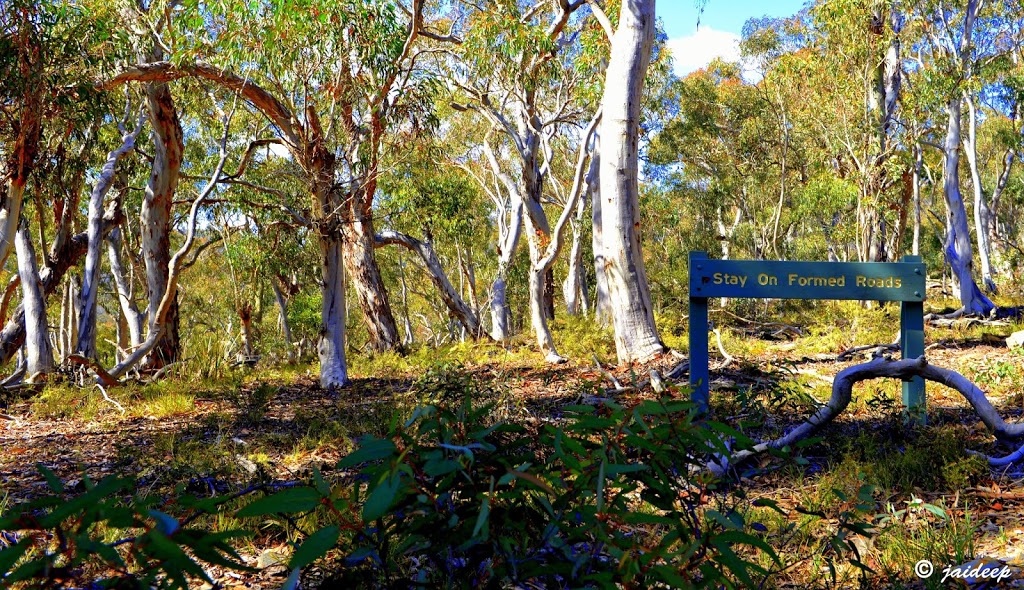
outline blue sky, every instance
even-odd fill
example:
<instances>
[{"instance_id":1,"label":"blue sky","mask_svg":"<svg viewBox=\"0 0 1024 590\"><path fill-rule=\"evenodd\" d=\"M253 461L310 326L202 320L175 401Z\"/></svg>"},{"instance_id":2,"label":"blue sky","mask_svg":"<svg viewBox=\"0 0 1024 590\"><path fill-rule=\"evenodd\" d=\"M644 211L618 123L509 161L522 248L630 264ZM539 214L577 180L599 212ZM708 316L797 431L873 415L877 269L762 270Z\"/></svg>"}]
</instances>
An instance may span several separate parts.
<instances>
[{"instance_id":1,"label":"blue sky","mask_svg":"<svg viewBox=\"0 0 1024 590\"><path fill-rule=\"evenodd\" d=\"M744 23L750 18L765 16L781 17L793 15L802 8L806 0L709 0L700 18L700 29L697 28L698 13L694 0L657 0L656 9L669 38L669 45L676 60L676 73L682 75L703 67L715 57L738 59L736 46Z\"/></svg>"}]
</instances>

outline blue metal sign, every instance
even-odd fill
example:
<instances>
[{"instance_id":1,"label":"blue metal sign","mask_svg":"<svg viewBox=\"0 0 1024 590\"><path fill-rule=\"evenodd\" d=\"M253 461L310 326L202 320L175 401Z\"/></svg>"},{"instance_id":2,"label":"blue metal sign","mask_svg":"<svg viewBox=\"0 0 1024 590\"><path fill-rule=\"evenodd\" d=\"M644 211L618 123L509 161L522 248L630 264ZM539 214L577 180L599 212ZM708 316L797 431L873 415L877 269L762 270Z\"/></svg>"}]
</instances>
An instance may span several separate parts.
<instances>
[{"instance_id":1,"label":"blue metal sign","mask_svg":"<svg viewBox=\"0 0 1024 590\"><path fill-rule=\"evenodd\" d=\"M898 263L847 263L709 259L704 252L690 252L690 378L694 399L705 413L708 407L708 331L707 300L716 297L745 298L858 300L901 301L901 349L903 358L915 358L924 354L923 302L925 295L926 268L918 256L908 256ZM918 377L903 383L903 403L913 420L923 423L925 404L924 380Z\"/></svg>"}]
</instances>

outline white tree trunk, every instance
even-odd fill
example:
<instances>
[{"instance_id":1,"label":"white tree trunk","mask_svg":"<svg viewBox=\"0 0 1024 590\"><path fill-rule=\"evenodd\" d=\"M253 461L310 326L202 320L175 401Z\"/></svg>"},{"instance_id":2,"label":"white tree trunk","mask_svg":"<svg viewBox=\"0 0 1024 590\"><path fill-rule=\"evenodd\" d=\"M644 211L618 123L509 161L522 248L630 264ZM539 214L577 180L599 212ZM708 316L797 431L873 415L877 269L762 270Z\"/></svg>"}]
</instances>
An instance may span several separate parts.
<instances>
[{"instance_id":1,"label":"white tree trunk","mask_svg":"<svg viewBox=\"0 0 1024 590\"><path fill-rule=\"evenodd\" d=\"M342 259L342 248L340 239L327 236L321 238L322 278L322 324L318 352L320 363L320 385L325 389L332 390L345 386L348 382L345 354L346 307L344 273Z\"/></svg>"},{"instance_id":2,"label":"white tree trunk","mask_svg":"<svg viewBox=\"0 0 1024 590\"><path fill-rule=\"evenodd\" d=\"M113 184L117 162L135 147L135 141L142 128L144 117L140 116L138 123L132 132L125 131L122 140L122 145L109 153L90 195L88 214L88 244L80 298L81 314L79 318L78 340L76 346L76 352L84 357L95 359L97 355L96 342L97 320L97 300L101 261L101 246L103 230L104 198Z\"/></svg>"},{"instance_id":3,"label":"white tree trunk","mask_svg":"<svg viewBox=\"0 0 1024 590\"><path fill-rule=\"evenodd\" d=\"M40 374L50 373L54 368L54 360L49 338L45 300L41 286L35 254L27 228L22 226L16 234L15 241L19 274L22 288L26 335L27 373L30 377Z\"/></svg>"},{"instance_id":4,"label":"white tree trunk","mask_svg":"<svg viewBox=\"0 0 1024 590\"><path fill-rule=\"evenodd\" d=\"M502 229L504 234L499 236L499 257L496 274L491 287L491 301L490 306L492 322L491 337L498 342L507 342L511 336L510 315L510 309L507 302L507 288L506 283L507 273L512 263L522 231L523 219L523 201L515 194L511 194L511 214L508 222ZM503 217L506 213L499 210L498 215Z\"/></svg>"},{"instance_id":5,"label":"white tree trunk","mask_svg":"<svg viewBox=\"0 0 1024 590\"><path fill-rule=\"evenodd\" d=\"M71 352L77 339L73 337L73 332L77 324L73 310L73 297L77 299L77 293L72 294L72 282L69 276L69 280L65 281L61 294L61 313L59 330L58 347L58 353L62 359L67 357Z\"/></svg>"},{"instance_id":6,"label":"white tree trunk","mask_svg":"<svg viewBox=\"0 0 1024 590\"><path fill-rule=\"evenodd\" d=\"M121 254L121 228L114 228L110 233L107 239L108 260L112 276L116 289L122 313L125 319L130 348L134 349L142 343L143 323L144 318L138 307L134 297L134 291L123 264Z\"/></svg>"},{"instance_id":7,"label":"white tree trunk","mask_svg":"<svg viewBox=\"0 0 1024 590\"><path fill-rule=\"evenodd\" d=\"M12 179L8 183L8 188L6 198L0 211L0 268L5 263L15 239L24 197L25 182Z\"/></svg>"},{"instance_id":8,"label":"white tree trunk","mask_svg":"<svg viewBox=\"0 0 1024 590\"><path fill-rule=\"evenodd\" d=\"M973 207L976 236L983 283L989 292L996 293L997 288L993 278L990 254L990 245L988 228L991 214L983 189L977 154L977 110L973 96L969 93L965 96L968 107L968 133L964 140L965 154L967 158L972 180L974 203Z\"/></svg>"},{"instance_id":9,"label":"white tree trunk","mask_svg":"<svg viewBox=\"0 0 1024 590\"><path fill-rule=\"evenodd\" d=\"M651 54L655 29L655 0L623 0L618 28L613 39L604 92L601 143L602 156L600 164L602 209L601 216L607 279L619 362L644 361L667 350L656 331L648 281L640 247L638 167L639 127L642 89Z\"/></svg>"},{"instance_id":10,"label":"white tree trunk","mask_svg":"<svg viewBox=\"0 0 1024 590\"><path fill-rule=\"evenodd\" d=\"M611 322L612 314L606 274L606 258L604 254L604 246L602 226L602 202L600 186L600 181L588 186L591 205L592 229L592 246L595 275L595 289L594 318L598 325L606 328ZM594 152L594 160L600 168L600 150L598 137Z\"/></svg>"},{"instance_id":11,"label":"white tree trunk","mask_svg":"<svg viewBox=\"0 0 1024 590\"><path fill-rule=\"evenodd\" d=\"M986 315L995 305L980 291L973 277L973 254L968 220L959 185L959 154L961 127L961 97L957 96L950 99L947 105L948 124L944 147L944 195L949 214L949 220L945 248L945 256L959 290L959 297L965 312Z\"/></svg>"},{"instance_id":12,"label":"white tree trunk","mask_svg":"<svg viewBox=\"0 0 1024 590\"><path fill-rule=\"evenodd\" d=\"M583 254L582 243L583 223L588 202L592 191L596 191L599 184L599 159L597 155L597 145L595 136L595 143L592 150L589 168L585 179L584 198L580 198L577 204L577 210L573 226L573 238L568 261L568 273L563 285L563 293L566 303L567 311L571 316L581 312L585 315L589 313L589 294L585 274L583 270Z\"/></svg>"}]
</instances>

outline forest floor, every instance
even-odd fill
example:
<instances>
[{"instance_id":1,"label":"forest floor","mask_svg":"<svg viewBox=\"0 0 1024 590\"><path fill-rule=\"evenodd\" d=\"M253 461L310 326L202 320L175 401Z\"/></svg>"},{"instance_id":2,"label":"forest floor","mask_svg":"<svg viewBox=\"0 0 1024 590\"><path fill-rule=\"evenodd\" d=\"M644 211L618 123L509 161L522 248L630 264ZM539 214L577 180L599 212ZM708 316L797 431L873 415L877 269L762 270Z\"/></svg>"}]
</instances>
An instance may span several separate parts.
<instances>
[{"instance_id":1,"label":"forest floor","mask_svg":"<svg viewBox=\"0 0 1024 590\"><path fill-rule=\"evenodd\" d=\"M461 345L404 357L353 358L353 386L336 396L317 387L313 365L236 371L214 381L171 380L108 391L124 412L103 398L99 390L54 384L31 396L9 395L0 401L0 510L46 492L46 482L35 466L41 462L65 481L70 492L84 489L82 479L121 473L138 477L141 491L162 492L181 484L193 494L225 493L256 481L294 481L309 476L314 465L327 472L361 434L385 435L391 416L405 414L423 399L416 386L428 364L446 371L468 371L479 386L500 392L502 417L519 421L551 421L565 407L595 395L609 395L621 402L656 396L649 388L608 394L609 382L588 358L591 351L607 362L614 359L607 333L581 335L577 325L560 325L559 337L577 363L548 367L526 349L510 351L491 345ZM749 498L769 498L788 510L797 507L825 516L769 523L769 540L786 565L766 586L779 588L886 587L901 588L952 587L918 581L912 565L927 556L940 570L980 557L996 558L1013 566L1024 567L1024 472L995 473L965 449L1003 455L1014 449L998 448L957 391L928 383L928 427L913 428L903 425L898 382L881 380L860 384L847 411L821 433L821 440L801 450L799 461L766 458L740 483ZM836 355L854 345L891 343L899 313L892 307L867 312L846 304L822 304L775 315L755 308L711 314L723 336L723 346L735 360L727 365L712 352L712 408L717 421L761 424L752 433L776 434L809 416L815 404L829 398L831 378L842 368L867 359L863 355L838 363ZM1006 348L1004 340L1019 324L973 325L967 321L925 331L928 362L959 371L981 387L1007 421L1020 422L1024 398L1024 353ZM891 514L883 534L856 542L861 561L873 571L866 578L827 544L863 484L873 485L879 512ZM272 533L246 542L240 552L250 564L264 566L257 575L243 575L212 568L209 573L227 588L279 588L287 571L284 539ZM649 366L612 370L626 386L645 378L650 367L665 371L679 361L668 355ZM662 328L667 343L685 352L685 323L675 317L676 328Z\"/></svg>"}]
</instances>

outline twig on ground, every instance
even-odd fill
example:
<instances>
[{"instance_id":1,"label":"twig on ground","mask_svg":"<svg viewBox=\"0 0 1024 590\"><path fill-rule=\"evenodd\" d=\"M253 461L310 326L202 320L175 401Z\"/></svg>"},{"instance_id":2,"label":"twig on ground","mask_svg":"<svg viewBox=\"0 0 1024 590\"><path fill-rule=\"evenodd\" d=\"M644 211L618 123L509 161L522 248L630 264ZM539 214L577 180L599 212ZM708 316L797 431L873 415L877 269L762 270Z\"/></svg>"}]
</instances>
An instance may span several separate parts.
<instances>
[{"instance_id":1,"label":"twig on ground","mask_svg":"<svg viewBox=\"0 0 1024 590\"><path fill-rule=\"evenodd\" d=\"M112 404L119 410L122 415L126 413L126 411L123 406L114 399L110 398L103 386L98 383L94 385L101 391L101 392L105 400Z\"/></svg>"},{"instance_id":2,"label":"twig on ground","mask_svg":"<svg viewBox=\"0 0 1024 590\"><path fill-rule=\"evenodd\" d=\"M731 364L735 361L735 358L726 351L723 344L720 329L715 328L711 331L714 333L719 351L723 357L723 361L718 368L719 370L723 369Z\"/></svg>"},{"instance_id":3,"label":"twig on ground","mask_svg":"<svg viewBox=\"0 0 1024 590\"><path fill-rule=\"evenodd\" d=\"M103 367L91 359L82 356L77 354L72 354L67 356L65 360L72 363L87 367L93 371L104 385L108 387L121 385L121 383L107 372Z\"/></svg>"},{"instance_id":4,"label":"twig on ground","mask_svg":"<svg viewBox=\"0 0 1024 590\"><path fill-rule=\"evenodd\" d=\"M601 374L613 384L616 390L620 391L624 389L621 384L613 374L605 369L602 365L599 360L596 356L596 354L592 354L592 358L594 361L596 367Z\"/></svg>"}]
</instances>

